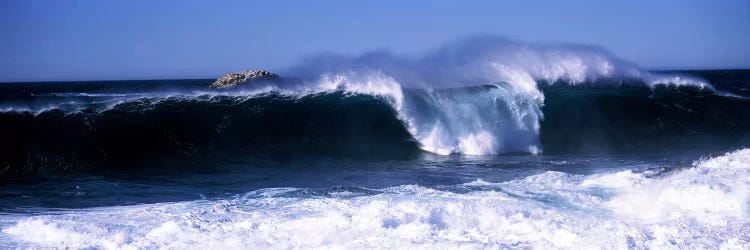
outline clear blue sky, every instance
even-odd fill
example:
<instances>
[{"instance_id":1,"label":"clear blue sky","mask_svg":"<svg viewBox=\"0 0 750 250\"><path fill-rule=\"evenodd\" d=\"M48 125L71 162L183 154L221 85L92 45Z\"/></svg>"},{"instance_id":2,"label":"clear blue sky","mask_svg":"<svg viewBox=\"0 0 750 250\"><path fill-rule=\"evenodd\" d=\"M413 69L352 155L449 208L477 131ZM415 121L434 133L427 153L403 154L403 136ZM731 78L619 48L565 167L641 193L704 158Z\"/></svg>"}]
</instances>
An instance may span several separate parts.
<instances>
[{"instance_id":1,"label":"clear blue sky","mask_svg":"<svg viewBox=\"0 0 750 250\"><path fill-rule=\"evenodd\" d=\"M0 0L0 81L126 79L181 78L213 78L224 72L249 68L282 69L304 56L323 51L354 54L374 49L390 49L397 53L415 54L455 39L476 33L495 34L529 42L563 42L601 45L620 57L649 68L750 68L750 0L570 1L223 1L108 1Z\"/></svg>"}]
</instances>

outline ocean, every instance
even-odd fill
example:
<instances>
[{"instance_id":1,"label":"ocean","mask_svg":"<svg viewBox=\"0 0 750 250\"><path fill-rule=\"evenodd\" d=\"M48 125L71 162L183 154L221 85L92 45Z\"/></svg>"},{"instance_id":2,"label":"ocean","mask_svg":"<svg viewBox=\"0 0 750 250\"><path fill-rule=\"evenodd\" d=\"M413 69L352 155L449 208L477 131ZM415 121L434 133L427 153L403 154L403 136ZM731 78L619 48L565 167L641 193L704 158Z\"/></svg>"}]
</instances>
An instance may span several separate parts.
<instances>
[{"instance_id":1,"label":"ocean","mask_svg":"<svg viewBox=\"0 0 750 250\"><path fill-rule=\"evenodd\" d=\"M431 249L750 249L750 70L710 70L639 72L639 76L579 77L535 77L533 85L519 84L528 78L504 78L500 81L457 85L409 85L387 71L330 75L314 81L296 80L286 86L263 84L227 89L210 89L211 79L0 83L0 248L121 249L243 249L247 248L314 249L426 248Z\"/></svg>"}]
</instances>

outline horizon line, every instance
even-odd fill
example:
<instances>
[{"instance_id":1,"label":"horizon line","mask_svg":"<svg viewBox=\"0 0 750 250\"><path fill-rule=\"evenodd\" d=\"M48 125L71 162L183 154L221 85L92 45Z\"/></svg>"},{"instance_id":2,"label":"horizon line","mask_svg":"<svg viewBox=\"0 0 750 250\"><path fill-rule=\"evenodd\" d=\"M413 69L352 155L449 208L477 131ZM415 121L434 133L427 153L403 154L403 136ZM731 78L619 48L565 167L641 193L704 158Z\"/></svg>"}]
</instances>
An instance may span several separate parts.
<instances>
[{"instance_id":1,"label":"horizon line","mask_svg":"<svg viewBox=\"0 0 750 250\"><path fill-rule=\"evenodd\" d=\"M133 78L129 79L97 79L75 80L14 80L8 81L0 80L0 84L23 83L54 83L77 82L106 82L129 81L167 81L190 80L212 80L217 78ZM706 71L723 70L727 71L740 70L750 70L750 67L743 68L737 67L739 68L684 68L656 67L651 68L643 70L652 71Z\"/></svg>"}]
</instances>

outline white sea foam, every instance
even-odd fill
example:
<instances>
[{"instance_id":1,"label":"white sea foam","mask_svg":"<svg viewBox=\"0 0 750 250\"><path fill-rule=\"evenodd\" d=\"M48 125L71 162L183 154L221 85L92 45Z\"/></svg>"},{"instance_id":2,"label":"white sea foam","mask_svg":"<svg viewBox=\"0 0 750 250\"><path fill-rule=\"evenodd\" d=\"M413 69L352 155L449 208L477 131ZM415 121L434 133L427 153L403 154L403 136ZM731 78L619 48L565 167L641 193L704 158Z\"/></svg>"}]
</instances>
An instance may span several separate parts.
<instances>
[{"instance_id":1,"label":"white sea foam","mask_svg":"<svg viewBox=\"0 0 750 250\"><path fill-rule=\"evenodd\" d=\"M171 203L65 211L51 215L29 216L0 216L1 236L7 247L101 248L106 249L181 248L199 249L206 248L239 249L250 247L279 249L296 248L359 249L368 248L443 248L624 249L628 248L685 249L747 249L750 245L750 149L743 149L718 157L696 161L693 167L666 173L624 171L583 176L556 172L548 172L502 183L493 183L480 180L455 187L469 192L454 192L412 185L387 188L374 195L347 194L316 197L297 197L285 195L300 189L276 188L253 191L244 196L226 200Z\"/></svg>"}]
</instances>

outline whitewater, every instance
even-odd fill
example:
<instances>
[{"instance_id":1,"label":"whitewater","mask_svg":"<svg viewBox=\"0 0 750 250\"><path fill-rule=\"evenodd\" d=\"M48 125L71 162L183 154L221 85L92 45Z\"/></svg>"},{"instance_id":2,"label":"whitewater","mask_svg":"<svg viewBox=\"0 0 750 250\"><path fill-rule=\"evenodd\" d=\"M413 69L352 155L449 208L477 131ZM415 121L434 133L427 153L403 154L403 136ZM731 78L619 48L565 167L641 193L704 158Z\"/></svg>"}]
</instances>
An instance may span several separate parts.
<instances>
[{"instance_id":1,"label":"whitewater","mask_svg":"<svg viewBox=\"0 0 750 250\"><path fill-rule=\"evenodd\" d=\"M750 149L742 149L715 157L696 160L690 166L677 169L652 168L639 171L627 170L583 175L550 171L502 182L490 182L479 179L462 184L431 187L416 185L401 185L378 189L363 188L315 190L300 188L264 188L230 198L80 209L59 209L43 215L21 215L5 214L0 218L1 238L5 248L31 247L127 249L160 248L174 249L195 248L241 249L248 247L281 249L318 248L350 249L375 248L441 248L498 249L502 248L567 249L627 249L631 248L686 249L716 248L725 249L747 249L750 245Z\"/></svg>"}]
</instances>

